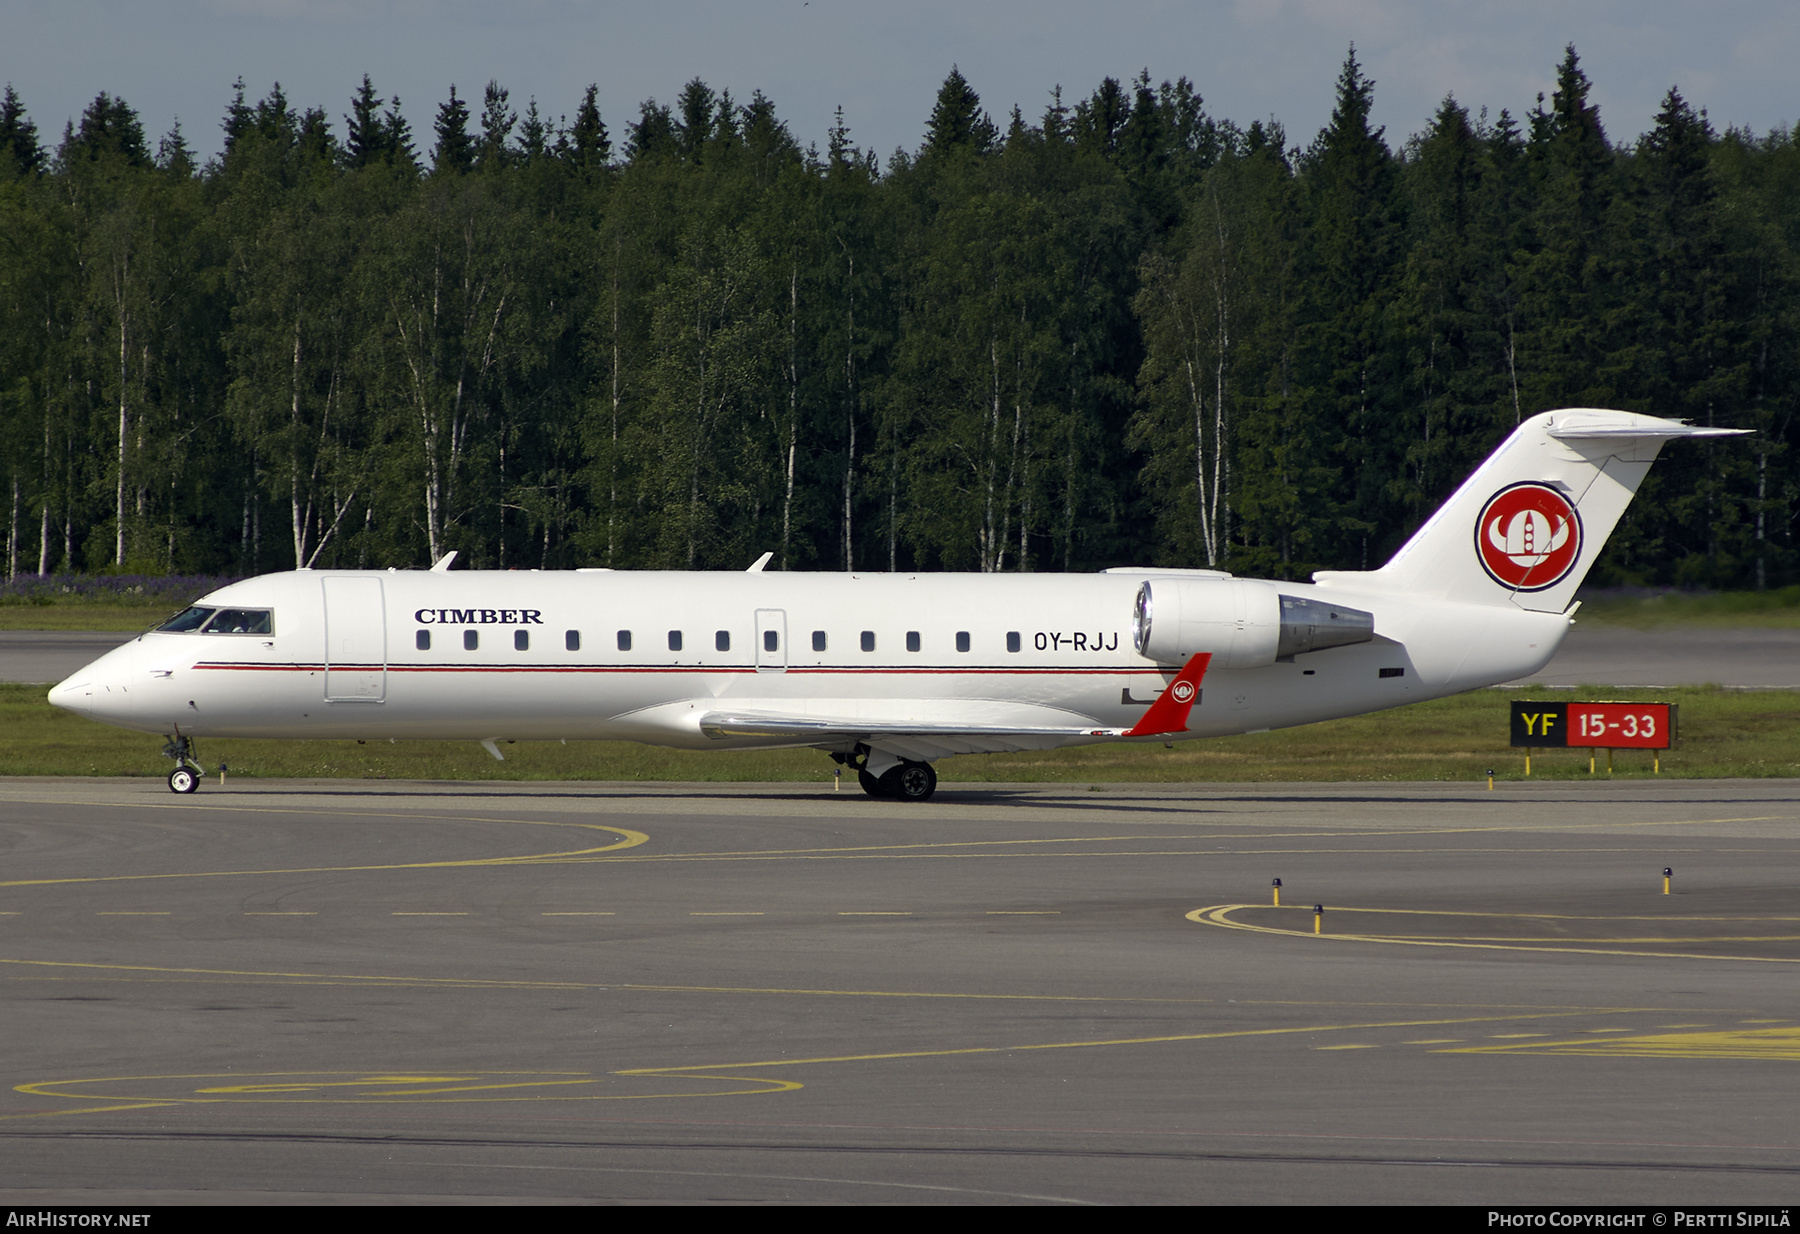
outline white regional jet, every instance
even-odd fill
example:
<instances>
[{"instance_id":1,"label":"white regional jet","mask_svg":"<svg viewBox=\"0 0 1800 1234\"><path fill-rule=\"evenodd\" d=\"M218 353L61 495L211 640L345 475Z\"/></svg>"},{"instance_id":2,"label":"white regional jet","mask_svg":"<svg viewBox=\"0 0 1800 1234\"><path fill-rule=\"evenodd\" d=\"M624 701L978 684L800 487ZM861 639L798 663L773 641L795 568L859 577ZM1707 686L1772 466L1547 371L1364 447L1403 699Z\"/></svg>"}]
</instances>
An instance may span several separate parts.
<instances>
[{"instance_id":1,"label":"white regional jet","mask_svg":"<svg viewBox=\"0 0 1800 1234\"><path fill-rule=\"evenodd\" d=\"M117 726L168 735L174 792L198 788L195 740L214 737L476 739L498 759L500 740L620 739L697 749L810 746L855 769L869 794L923 802L937 786L932 761L954 754L1052 748L1112 740L1172 740L1257 731L1358 714L1512 680L1542 668L1569 629L1574 593L1666 440L1735 434L1617 410L1566 409L1527 419L1381 569L1316 573L1312 584L1247 580L1208 570L1110 569L1095 575L761 573L767 555L747 572L449 572L449 557L429 571L298 570L231 584L75 674L49 692L52 704Z\"/></svg>"}]
</instances>

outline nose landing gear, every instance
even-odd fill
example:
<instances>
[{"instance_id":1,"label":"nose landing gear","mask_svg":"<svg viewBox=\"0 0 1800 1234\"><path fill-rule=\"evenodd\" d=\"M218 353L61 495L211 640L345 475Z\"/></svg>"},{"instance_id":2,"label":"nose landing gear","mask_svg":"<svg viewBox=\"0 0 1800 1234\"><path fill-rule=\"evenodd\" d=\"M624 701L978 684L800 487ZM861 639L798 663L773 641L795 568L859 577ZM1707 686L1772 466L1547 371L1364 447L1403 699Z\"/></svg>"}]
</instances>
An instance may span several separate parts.
<instances>
[{"instance_id":1,"label":"nose landing gear","mask_svg":"<svg viewBox=\"0 0 1800 1234\"><path fill-rule=\"evenodd\" d=\"M194 744L190 738L178 735L168 740L162 751L163 755L176 761L178 766L167 776L170 790L178 794L192 794L198 790L203 773L203 769L195 756Z\"/></svg>"}]
</instances>

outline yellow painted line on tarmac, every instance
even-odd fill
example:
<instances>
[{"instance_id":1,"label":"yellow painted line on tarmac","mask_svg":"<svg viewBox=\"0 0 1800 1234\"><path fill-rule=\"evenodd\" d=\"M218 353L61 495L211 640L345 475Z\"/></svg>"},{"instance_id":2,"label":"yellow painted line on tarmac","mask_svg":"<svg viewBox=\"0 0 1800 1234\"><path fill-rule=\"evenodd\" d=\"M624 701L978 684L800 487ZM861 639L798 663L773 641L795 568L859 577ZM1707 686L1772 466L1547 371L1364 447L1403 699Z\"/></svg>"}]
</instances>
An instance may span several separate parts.
<instances>
[{"instance_id":1,"label":"yellow painted line on tarmac","mask_svg":"<svg viewBox=\"0 0 1800 1234\"><path fill-rule=\"evenodd\" d=\"M254 1104L360 1104L636 1100L773 1094L803 1088L799 1082L772 1078L701 1075L688 1071L658 1078L638 1073L586 1073L468 1072L451 1075L335 1072L266 1073L261 1075L162 1075L41 1081L18 1085L13 1090L31 1096L123 1102L127 1104L0 1117L19 1118L189 1105ZM750 1087L643 1092L620 1091L620 1075L691 1082L717 1080ZM97 1086L133 1088L160 1087L176 1090L150 1098L141 1093L106 1094L93 1091Z\"/></svg>"},{"instance_id":2,"label":"yellow painted line on tarmac","mask_svg":"<svg viewBox=\"0 0 1800 1234\"><path fill-rule=\"evenodd\" d=\"M184 872L179 873L45 878L0 881L0 887L15 887L160 880L333 873L346 873L430 869L446 869L553 863L586 858L647 843L650 837L643 832L601 824L487 818L471 816L411 816L400 816L400 821L500 823L509 825L571 828L609 833L620 838L610 844L558 852L436 861L343 866ZM302 811L253 811L248 812L307 813ZM374 815L394 821L396 815Z\"/></svg>"},{"instance_id":3,"label":"yellow painted line on tarmac","mask_svg":"<svg viewBox=\"0 0 1800 1234\"><path fill-rule=\"evenodd\" d=\"M1559 1018L1592 1012L1563 1010L1524 1015L1513 1014L1466 1017L1398 1020L1342 1024L1232 1030L1138 1037L970 1047L726 1063L622 1070L617 1075L673 1075L702 1070L742 1070L851 1062L868 1062L1006 1053L1024 1051L1103 1048L1232 1039L1480 1023L1525 1018Z\"/></svg>"},{"instance_id":4,"label":"yellow painted line on tarmac","mask_svg":"<svg viewBox=\"0 0 1800 1234\"><path fill-rule=\"evenodd\" d=\"M1625 1058L1666 1058L1800 1061L1800 1027L1765 1029L1735 1029L1680 1033L1662 1033L1594 1040L1539 1041L1517 1046L1466 1046L1440 1053L1497 1053Z\"/></svg>"},{"instance_id":5,"label":"yellow painted line on tarmac","mask_svg":"<svg viewBox=\"0 0 1800 1234\"><path fill-rule=\"evenodd\" d=\"M989 910L984 915L1060 915L1060 910Z\"/></svg>"},{"instance_id":6,"label":"yellow painted line on tarmac","mask_svg":"<svg viewBox=\"0 0 1800 1234\"><path fill-rule=\"evenodd\" d=\"M1434 1039L1419 1039L1406 1041L1401 1043L1407 1045L1427 1045L1450 1044L1458 1043L1464 1039L1450 1038L1438 1038Z\"/></svg>"},{"instance_id":7,"label":"yellow painted line on tarmac","mask_svg":"<svg viewBox=\"0 0 1800 1234\"><path fill-rule=\"evenodd\" d=\"M103 910L98 912L94 915L107 916L167 916L172 915L171 911Z\"/></svg>"},{"instance_id":8,"label":"yellow painted line on tarmac","mask_svg":"<svg viewBox=\"0 0 1800 1234\"><path fill-rule=\"evenodd\" d=\"M615 916L616 912L608 911L562 911L558 912L545 912L540 915L550 917L608 917Z\"/></svg>"},{"instance_id":9,"label":"yellow painted line on tarmac","mask_svg":"<svg viewBox=\"0 0 1800 1234\"><path fill-rule=\"evenodd\" d=\"M244 915L249 916L276 917L307 917L319 915L314 911L246 911Z\"/></svg>"},{"instance_id":10,"label":"yellow painted line on tarmac","mask_svg":"<svg viewBox=\"0 0 1800 1234\"><path fill-rule=\"evenodd\" d=\"M864 911L840 911L837 915L841 916L864 917L908 917L914 915L909 911L880 911L866 910Z\"/></svg>"},{"instance_id":11,"label":"yellow painted line on tarmac","mask_svg":"<svg viewBox=\"0 0 1800 1234\"><path fill-rule=\"evenodd\" d=\"M802 1089L801 1081L743 1076L737 1072L834 1064L933 1059L1044 1050L1091 1049L1487 1023L1521 1018L1517 1011L1499 1014L1231 1030L1136 1037L1026 1043L617 1069L608 1075L624 1079L708 1080L751 1087L699 1092L545 1092L611 1083L606 1076L571 1073L469 1073L420 1075L408 1073L271 1073L255 1076L160 1076L40 1081L16 1086L15 1091L28 1095L131 1103L64 1113L107 1112L119 1109L242 1101L357 1103L422 1101L635 1100L701 1096L765 1095ZM1609 1039L1602 1041L1483 1047L1443 1052L1548 1051L1624 1053L1615 1047L1639 1043L1651 1051L1655 1038ZM132 1087L192 1080L221 1081L154 1098L136 1091L106 1097L91 1090L98 1085ZM1795 1057L1800 1057L1800 1027L1781 1030L1746 1030L1722 1036L1755 1039L1786 1033ZM1593 1013L1589 1008L1534 1013L1526 1018L1553 1019ZM1380 1048L1379 1043L1341 1043L1314 1049ZM1771 1057L1767 1047L1747 1056L1740 1044L1735 1052L1718 1057ZM316 1095L323 1089L346 1089L341 1095ZM6 1117L44 1117L44 1112Z\"/></svg>"},{"instance_id":12,"label":"yellow painted line on tarmac","mask_svg":"<svg viewBox=\"0 0 1800 1234\"><path fill-rule=\"evenodd\" d=\"M9 967L29 975L41 971L68 974L51 980L75 980L98 974L121 974L123 979L166 979L171 981L274 982L305 985L358 985L456 989L477 988L529 990L619 990L639 992L717 995L789 996L1059 1003L1093 1005L1217 1006L1220 999L1161 997L785 987L712 986L593 981L560 981L215 969L0 957L0 971ZM1659 1011L1666 1014L1669 1008L1601 1006L1571 1009L1530 1004L1478 1004L1483 1010L1498 1009L1506 1014L1483 1015L1475 1020L1535 1018L1544 1015L1575 1015L1606 1016ZM1386 1007L1395 1003L1274 999L1236 1000L1243 1005L1294 1007ZM1469 1004L1424 1004L1459 1009L1467 1009ZM26 974L11 979L35 979ZM1460 1019L1442 1022L1476 1022Z\"/></svg>"},{"instance_id":13,"label":"yellow painted line on tarmac","mask_svg":"<svg viewBox=\"0 0 1800 1234\"><path fill-rule=\"evenodd\" d=\"M1353 1043L1313 1047L1316 1051L1336 1051L1381 1048L1375 1043Z\"/></svg>"},{"instance_id":14,"label":"yellow painted line on tarmac","mask_svg":"<svg viewBox=\"0 0 1800 1234\"><path fill-rule=\"evenodd\" d=\"M1176 835L1119 835L952 841L817 848L601 856L589 860L605 862L675 862L729 860L859 859L913 856L966 855L958 849L1017 849L1062 844L1089 844L1149 841L1266 841L1288 839L1347 839L1577 831L1618 828L1699 826L1738 823L1796 821L1800 816L1782 815L1656 821L1576 823L1562 824L1530 823L1441 828L1345 829L1268 832L1255 823L1236 824L1234 831ZM1228 852L1441 852L1429 848L1300 850L1274 849L1221 850ZM1471 851L1530 852L1594 852L1592 848L1506 849ZM1195 854L1190 850L1159 850L1105 855L1155 856ZM982 857L1008 855L996 853L965 854ZM1087 854L1055 854L1059 856L1083 856Z\"/></svg>"},{"instance_id":15,"label":"yellow painted line on tarmac","mask_svg":"<svg viewBox=\"0 0 1800 1234\"><path fill-rule=\"evenodd\" d=\"M464 917L471 914L464 912L415 911L394 911L390 915L408 917Z\"/></svg>"},{"instance_id":16,"label":"yellow painted line on tarmac","mask_svg":"<svg viewBox=\"0 0 1800 1234\"><path fill-rule=\"evenodd\" d=\"M762 911L692 911L687 915L706 917L759 917L765 915Z\"/></svg>"},{"instance_id":17,"label":"yellow painted line on tarmac","mask_svg":"<svg viewBox=\"0 0 1800 1234\"><path fill-rule=\"evenodd\" d=\"M1597 939L1585 941L1633 946L1629 951L1613 947L1503 941L1458 940L1337 932L1329 930L1317 935L1309 928L1287 928L1253 925L1231 919L1231 913L1248 910L1265 910L1271 906L1263 904L1227 904L1195 909L1184 915L1189 921L1228 929L1293 938L1402 945L1628 957L1672 958L1753 963L1800 963L1800 957L1745 956L1637 949L1633 939ZM1433 916L1428 910L1361 909L1326 905L1326 922L1354 913L1416 913ZM1788 936L1746 936L1725 941L1782 941ZM1677 944L1688 940L1662 937L1645 940L1652 943ZM1449 915L1505 917L1528 916L1524 914L1444 914ZM1584 920L1609 920L1602 917Z\"/></svg>"}]
</instances>

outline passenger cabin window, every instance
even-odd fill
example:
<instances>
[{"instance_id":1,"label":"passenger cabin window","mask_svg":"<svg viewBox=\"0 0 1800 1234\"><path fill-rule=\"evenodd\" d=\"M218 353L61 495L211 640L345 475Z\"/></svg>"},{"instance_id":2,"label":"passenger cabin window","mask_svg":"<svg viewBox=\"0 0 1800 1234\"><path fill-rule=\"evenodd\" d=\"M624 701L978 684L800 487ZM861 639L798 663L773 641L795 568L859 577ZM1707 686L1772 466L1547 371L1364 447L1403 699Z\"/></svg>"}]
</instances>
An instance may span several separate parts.
<instances>
[{"instance_id":1,"label":"passenger cabin window","mask_svg":"<svg viewBox=\"0 0 1800 1234\"><path fill-rule=\"evenodd\" d=\"M514 647L516 651L529 651L530 639L529 632L523 629L516 629L514 633Z\"/></svg>"},{"instance_id":2,"label":"passenger cabin window","mask_svg":"<svg viewBox=\"0 0 1800 1234\"><path fill-rule=\"evenodd\" d=\"M873 652L876 647L875 632L866 630L861 633L861 649L865 652Z\"/></svg>"},{"instance_id":3,"label":"passenger cabin window","mask_svg":"<svg viewBox=\"0 0 1800 1234\"><path fill-rule=\"evenodd\" d=\"M479 634L477 630L471 629L465 629L463 636L463 641L464 649L471 651L477 650L479 645Z\"/></svg>"},{"instance_id":4,"label":"passenger cabin window","mask_svg":"<svg viewBox=\"0 0 1800 1234\"><path fill-rule=\"evenodd\" d=\"M415 635L415 644L417 649L421 651L429 651L431 647L431 632L426 629L418 629Z\"/></svg>"},{"instance_id":5,"label":"passenger cabin window","mask_svg":"<svg viewBox=\"0 0 1800 1234\"><path fill-rule=\"evenodd\" d=\"M668 646L669 650L677 652L681 651L683 645L682 632L678 630L672 630L668 632Z\"/></svg>"},{"instance_id":6,"label":"passenger cabin window","mask_svg":"<svg viewBox=\"0 0 1800 1234\"><path fill-rule=\"evenodd\" d=\"M715 638L715 645L717 651L724 652L729 652L731 645L730 633L724 630L716 631Z\"/></svg>"},{"instance_id":7,"label":"passenger cabin window","mask_svg":"<svg viewBox=\"0 0 1800 1234\"><path fill-rule=\"evenodd\" d=\"M816 652L823 652L827 650L827 636L825 631L821 630L817 630L812 633L812 649Z\"/></svg>"},{"instance_id":8,"label":"passenger cabin window","mask_svg":"<svg viewBox=\"0 0 1800 1234\"><path fill-rule=\"evenodd\" d=\"M1008 632L1006 639L1007 652L1016 653L1020 651L1022 644L1020 632Z\"/></svg>"},{"instance_id":9,"label":"passenger cabin window","mask_svg":"<svg viewBox=\"0 0 1800 1234\"><path fill-rule=\"evenodd\" d=\"M958 653L966 653L970 651L971 647L971 640L969 632L965 631L959 631L955 637L955 646Z\"/></svg>"},{"instance_id":10,"label":"passenger cabin window","mask_svg":"<svg viewBox=\"0 0 1800 1234\"><path fill-rule=\"evenodd\" d=\"M204 632L210 634L234 634L267 635L272 633L272 610L222 609L207 623Z\"/></svg>"},{"instance_id":11,"label":"passenger cabin window","mask_svg":"<svg viewBox=\"0 0 1800 1234\"><path fill-rule=\"evenodd\" d=\"M778 632L774 630L766 630L764 633L763 643L765 652L775 652L779 650L779 641Z\"/></svg>"},{"instance_id":12,"label":"passenger cabin window","mask_svg":"<svg viewBox=\"0 0 1800 1234\"><path fill-rule=\"evenodd\" d=\"M579 651L581 646L581 633L577 630L569 630L565 632L565 649L569 651Z\"/></svg>"},{"instance_id":13,"label":"passenger cabin window","mask_svg":"<svg viewBox=\"0 0 1800 1234\"><path fill-rule=\"evenodd\" d=\"M630 651L632 647L632 634L630 630L618 630L616 640L616 646L619 651Z\"/></svg>"},{"instance_id":14,"label":"passenger cabin window","mask_svg":"<svg viewBox=\"0 0 1800 1234\"><path fill-rule=\"evenodd\" d=\"M909 631L906 635L906 648L908 652L919 652L921 648L921 640L919 632L915 631Z\"/></svg>"},{"instance_id":15,"label":"passenger cabin window","mask_svg":"<svg viewBox=\"0 0 1800 1234\"><path fill-rule=\"evenodd\" d=\"M199 629L216 610L210 607L194 606L181 612L157 628L158 632L192 632Z\"/></svg>"}]
</instances>

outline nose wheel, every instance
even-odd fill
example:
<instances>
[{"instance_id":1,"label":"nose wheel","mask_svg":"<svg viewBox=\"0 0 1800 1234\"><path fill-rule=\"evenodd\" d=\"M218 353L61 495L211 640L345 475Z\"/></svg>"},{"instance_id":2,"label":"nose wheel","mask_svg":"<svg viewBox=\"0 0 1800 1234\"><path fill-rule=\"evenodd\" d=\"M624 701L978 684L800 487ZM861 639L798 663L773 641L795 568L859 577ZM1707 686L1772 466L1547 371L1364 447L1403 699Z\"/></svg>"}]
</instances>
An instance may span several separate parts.
<instances>
[{"instance_id":1,"label":"nose wheel","mask_svg":"<svg viewBox=\"0 0 1800 1234\"><path fill-rule=\"evenodd\" d=\"M200 786L202 770L196 758L193 743L190 738L178 735L167 742L161 753L177 762L176 768L169 774L167 782L172 792L185 795L195 793Z\"/></svg>"}]
</instances>

